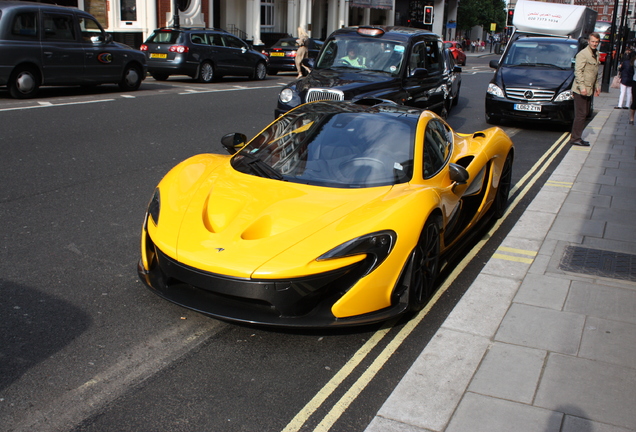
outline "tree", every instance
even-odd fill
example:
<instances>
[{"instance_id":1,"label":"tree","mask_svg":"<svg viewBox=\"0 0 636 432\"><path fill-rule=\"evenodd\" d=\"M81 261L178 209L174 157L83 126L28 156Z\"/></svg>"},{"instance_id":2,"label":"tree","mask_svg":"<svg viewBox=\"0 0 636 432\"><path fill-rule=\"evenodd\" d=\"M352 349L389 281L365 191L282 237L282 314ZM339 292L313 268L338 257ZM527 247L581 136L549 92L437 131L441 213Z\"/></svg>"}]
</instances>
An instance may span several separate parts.
<instances>
[{"instance_id":1,"label":"tree","mask_svg":"<svg viewBox=\"0 0 636 432\"><path fill-rule=\"evenodd\" d=\"M457 18L457 27L461 30L468 30L475 26L481 26L488 30L490 29L490 23L497 23L497 31L501 31L505 28L506 20L506 3L502 0L461 0L458 7Z\"/></svg>"}]
</instances>

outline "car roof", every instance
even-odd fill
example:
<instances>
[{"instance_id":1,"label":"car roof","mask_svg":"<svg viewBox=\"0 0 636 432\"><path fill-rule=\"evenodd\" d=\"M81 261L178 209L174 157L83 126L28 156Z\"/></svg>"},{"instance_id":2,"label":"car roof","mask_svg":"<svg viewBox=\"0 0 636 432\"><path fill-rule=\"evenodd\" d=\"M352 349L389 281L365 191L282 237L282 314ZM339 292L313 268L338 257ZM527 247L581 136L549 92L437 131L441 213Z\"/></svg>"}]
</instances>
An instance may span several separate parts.
<instances>
[{"instance_id":1,"label":"car roof","mask_svg":"<svg viewBox=\"0 0 636 432\"><path fill-rule=\"evenodd\" d=\"M339 29L333 32L330 37L338 35L349 35L367 38L397 40L405 41L415 36L430 36L435 38L441 40L437 34L427 30L412 27L390 26L356 26L352 27L347 27ZM380 36L367 36L358 34L358 29L381 29L384 33Z\"/></svg>"},{"instance_id":2,"label":"car roof","mask_svg":"<svg viewBox=\"0 0 636 432\"><path fill-rule=\"evenodd\" d=\"M32 7L42 9L64 10L67 11L71 10L76 11L82 11L76 7L62 6L53 4L25 1L0 1L0 10L7 10L15 8L26 7Z\"/></svg>"}]
</instances>

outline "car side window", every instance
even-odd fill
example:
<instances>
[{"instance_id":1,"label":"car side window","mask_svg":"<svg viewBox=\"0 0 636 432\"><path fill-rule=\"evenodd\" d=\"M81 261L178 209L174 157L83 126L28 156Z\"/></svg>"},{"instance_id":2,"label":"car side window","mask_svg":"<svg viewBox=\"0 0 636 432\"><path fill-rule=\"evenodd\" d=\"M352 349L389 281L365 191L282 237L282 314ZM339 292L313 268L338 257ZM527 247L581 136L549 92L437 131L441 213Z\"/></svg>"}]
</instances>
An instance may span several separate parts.
<instances>
[{"instance_id":1,"label":"car side window","mask_svg":"<svg viewBox=\"0 0 636 432\"><path fill-rule=\"evenodd\" d=\"M428 40L425 42L426 46L426 68L429 73L440 72L441 70L442 59L441 58L441 47L439 41Z\"/></svg>"},{"instance_id":2,"label":"car side window","mask_svg":"<svg viewBox=\"0 0 636 432\"><path fill-rule=\"evenodd\" d=\"M424 150L424 178L430 178L437 174L446 163L450 155L452 146L452 133L448 127L442 122L436 119L431 119L427 125L425 133Z\"/></svg>"},{"instance_id":3,"label":"car side window","mask_svg":"<svg viewBox=\"0 0 636 432\"><path fill-rule=\"evenodd\" d=\"M409 76L418 68L426 68L426 46L424 42L418 42L412 47L411 54L409 60Z\"/></svg>"},{"instance_id":4,"label":"car side window","mask_svg":"<svg viewBox=\"0 0 636 432\"><path fill-rule=\"evenodd\" d=\"M76 41L74 24L72 15L49 13L45 13L43 17L44 31L44 39L48 40L69 41Z\"/></svg>"},{"instance_id":5,"label":"car side window","mask_svg":"<svg viewBox=\"0 0 636 432\"><path fill-rule=\"evenodd\" d=\"M217 46L224 46L223 40L219 34L209 34L208 37L209 37L210 45Z\"/></svg>"},{"instance_id":6,"label":"car side window","mask_svg":"<svg viewBox=\"0 0 636 432\"><path fill-rule=\"evenodd\" d=\"M194 44L204 45L207 44L206 35L207 34L201 33L202 34L196 33L190 34L191 42Z\"/></svg>"},{"instance_id":7,"label":"car side window","mask_svg":"<svg viewBox=\"0 0 636 432\"><path fill-rule=\"evenodd\" d=\"M82 37L82 41L86 43L94 43L105 42L105 37L104 33L97 22L91 18L85 17L79 17L78 21L80 26L80 29Z\"/></svg>"},{"instance_id":8,"label":"car side window","mask_svg":"<svg viewBox=\"0 0 636 432\"><path fill-rule=\"evenodd\" d=\"M242 49L240 48L245 48L245 44L239 39L232 36L224 35L223 37L225 41L225 45L232 48L237 48Z\"/></svg>"},{"instance_id":9,"label":"car side window","mask_svg":"<svg viewBox=\"0 0 636 432\"><path fill-rule=\"evenodd\" d=\"M21 39L37 39L38 34L37 33L38 26L37 23L37 12L24 12L16 14L16 15L11 26L11 34Z\"/></svg>"}]
</instances>

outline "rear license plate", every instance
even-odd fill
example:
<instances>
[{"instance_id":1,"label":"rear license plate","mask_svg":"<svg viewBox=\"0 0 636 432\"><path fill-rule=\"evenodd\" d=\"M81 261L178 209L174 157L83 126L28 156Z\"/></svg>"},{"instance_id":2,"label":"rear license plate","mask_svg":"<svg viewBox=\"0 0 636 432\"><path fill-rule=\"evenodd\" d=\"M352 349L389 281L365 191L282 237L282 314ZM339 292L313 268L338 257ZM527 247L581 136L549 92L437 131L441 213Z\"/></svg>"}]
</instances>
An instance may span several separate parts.
<instances>
[{"instance_id":1,"label":"rear license plate","mask_svg":"<svg viewBox=\"0 0 636 432\"><path fill-rule=\"evenodd\" d=\"M524 111L537 112L541 112L541 107L540 105L528 104L514 104L514 110Z\"/></svg>"},{"instance_id":2,"label":"rear license plate","mask_svg":"<svg viewBox=\"0 0 636 432\"><path fill-rule=\"evenodd\" d=\"M167 58L167 54L163 53L150 53L150 58L154 58L165 59Z\"/></svg>"},{"instance_id":3,"label":"rear license plate","mask_svg":"<svg viewBox=\"0 0 636 432\"><path fill-rule=\"evenodd\" d=\"M283 52L273 52L272 51L271 56L285 56L285 53Z\"/></svg>"}]
</instances>

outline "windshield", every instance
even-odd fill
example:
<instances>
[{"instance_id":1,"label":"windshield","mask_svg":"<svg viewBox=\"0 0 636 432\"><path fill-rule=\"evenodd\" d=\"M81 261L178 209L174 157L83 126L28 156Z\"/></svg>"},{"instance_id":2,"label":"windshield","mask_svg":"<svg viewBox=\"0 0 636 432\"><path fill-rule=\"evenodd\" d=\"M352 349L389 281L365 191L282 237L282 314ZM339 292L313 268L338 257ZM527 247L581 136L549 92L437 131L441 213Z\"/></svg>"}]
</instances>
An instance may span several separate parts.
<instances>
[{"instance_id":1,"label":"windshield","mask_svg":"<svg viewBox=\"0 0 636 432\"><path fill-rule=\"evenodd\" d=\"M318 102L298 109L281 118L255 138L232 159L232 166L239 171L249 174L286 181L331 187L350 188L381 186L407 182L412 176L414 139L419 111L411 112L401 107L389 106L378 106L371 109L354 105L341 106Z\"/></svg>"},{"instance_id":2,"label":"windshield","mask_svg":"<svg viewBox=\"0 0 636 432\"><path fill-rule=\"evenodd\" d=\"M377 71L384 72L394 75L399 74L405 52L405 46L401 43L390 41L357 37L340 37L328 41L321 54L316 64L316 68L321 69L330 69L339 68L372 70Z\"/></svg>"},{"instance_id":3,"label":"windshield","mask_svg":"<svg viewBox=\"0 0 636 432\"><path fill-rule=\"evenodd\" d=\"M578 47L577 43L558 43L550 41L543 42L527 41L515 41L503 61L503 65L512 66L522 65L527 66L541 66L554 67L564 69L572 68L574 65L575 57L578 51Z\"/></svg>"}]
</instances>

